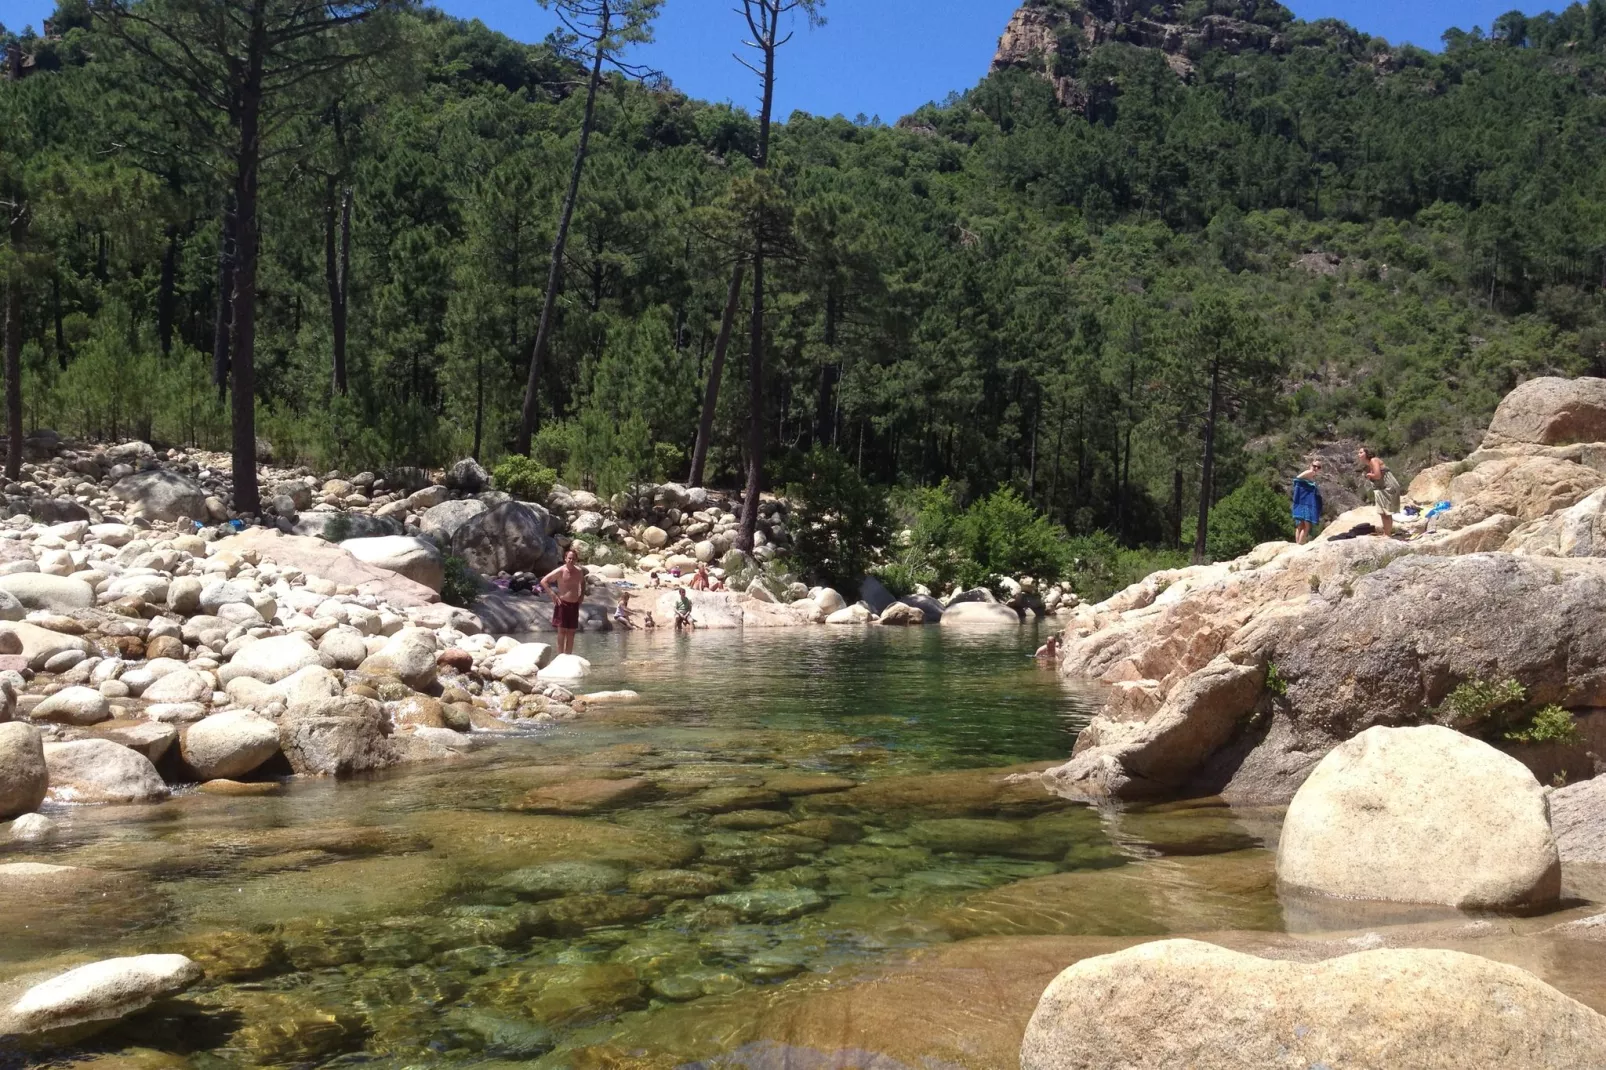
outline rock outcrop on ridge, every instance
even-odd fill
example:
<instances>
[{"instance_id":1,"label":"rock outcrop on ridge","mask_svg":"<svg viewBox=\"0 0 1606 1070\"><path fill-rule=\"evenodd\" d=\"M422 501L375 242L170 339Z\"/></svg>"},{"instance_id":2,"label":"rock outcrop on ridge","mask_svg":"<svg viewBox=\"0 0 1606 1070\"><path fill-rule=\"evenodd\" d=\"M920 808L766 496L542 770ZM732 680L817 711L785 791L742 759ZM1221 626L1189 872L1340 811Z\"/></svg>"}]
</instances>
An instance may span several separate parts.
<instances>
[{"instance_id":1,"label":"rock outcrop on ridge","mask_svg":"<svg viewBox=\"0 0 1606 1070\"><path fill-rule=\"evenodd\" d=\"M1409 495L1423 506L1446 500L1450 508L1410 542L1373 537L1264 545L1234 561L1157 573L1097 605L1077 607L1067 629L1061 673L1109 685L1107 704L1079 737L1070 762L1044 775L1051 787L1068 794L1123 797L1215 793L1265 800L1288 800L1323 755L1369 727L1438 724L1491 739L1523 758L1532 749L1504 740L1544 707L1557 706L1586 723L1606 704L1606 635L1594 622L1606 590L1606 557L1592 557L1606 483L1606 442L1578 442L1577 435L1606 436L1605 380L1547 380L1525 384L1503 402L1490 427L1498 446L1417 475ZM1333 522L1328 537L1371 513L1359 509Z\"/></svg>"}]
</instances>

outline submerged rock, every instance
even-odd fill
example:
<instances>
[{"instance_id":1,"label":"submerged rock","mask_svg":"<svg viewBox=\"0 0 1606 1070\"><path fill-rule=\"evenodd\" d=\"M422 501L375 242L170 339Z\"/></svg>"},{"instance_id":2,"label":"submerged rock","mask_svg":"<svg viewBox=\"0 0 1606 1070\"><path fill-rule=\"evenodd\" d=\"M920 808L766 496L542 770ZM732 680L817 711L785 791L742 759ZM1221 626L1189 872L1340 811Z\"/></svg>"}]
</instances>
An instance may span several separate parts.
<instances>
[{"instance_id":1,"label":"submerged rock","mask_svg":"<svg viewBox=\"0 0 1606 1070\"><path fill-rule=\"evenodd\" d=\"M1560 864L1544 791L1523 764L1482 742L1436 725L1411 728L1371 728L1327 754L1295 796L1284 820L1277 858L1278 877L1289 888L1348 898L1443 904L1465 909L1494 909L1545 904L1560 896Z\"/></svg>"},{"instance_id":2,"label":"submerged rock","mask_svg":"<svg viewBox=\"0 0 1606 1070\"><path fill-rule=\"evenodd\" d=\"M1606 1065L1606 1019L1518 968L1459 952L1435 950L1372 950L1312 964L1263 959L1192 940L1168 940L1084 960L1061 973L1047 988L1027 1027L1020 1054L1021 1070L1114 1070L1139 1066L1215 1070L1293 1065L1342 1067L1346 1070L1399 1070L1404 1067L1497 1066L1519 1070Z\"/></svg>"},{"instance_id":3,"label":"submerged rock","mask_svg":"<svg viewBox=\"0 0 1606 1070\"><path fill-rule=\"evenodd\" d=\"M782 888L746 890L711 896L706 900L711 904L734 910L746 919L761 921L779 921L791 919L824 908L826 901L818 892L807 888Z\"/></svg>"}]
</instances>

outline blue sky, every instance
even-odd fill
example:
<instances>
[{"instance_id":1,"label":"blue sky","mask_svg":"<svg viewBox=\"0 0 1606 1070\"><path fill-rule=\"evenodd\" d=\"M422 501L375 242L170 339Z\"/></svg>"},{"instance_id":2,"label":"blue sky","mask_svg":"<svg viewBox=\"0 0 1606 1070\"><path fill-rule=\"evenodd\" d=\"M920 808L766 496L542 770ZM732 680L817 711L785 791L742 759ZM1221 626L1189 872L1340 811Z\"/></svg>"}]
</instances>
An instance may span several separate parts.
<instances>
[{"instance_id":1,"label":"blue sky","mask_svg":"<svg viewBox=\"0 0 1606 1070\"><path fill-rule=\"evenodd\" d=\"M824 28L801 28L782 56L777 97L778 118L798 108L820 114L877 115L890 122L924 103L970 87L985 74L999 34L1019 0L827 0ZM664 70L675 84L695 97L753 105L755 93L752 76L731 58L744 28L731 0L666 0L655 42L639 58ZM1513 0L1294 0L1288 5L1302 18L1336 17L1389 40L1438 49L1440 35L1448 26L1485 26L1513 6ZM541 40L554 23L532 0L434 0L452 15L476 18L520 40ZM0 22L11 28L40 23L54 7L53 0L0 0ZM1550 5L1531 5L1529 10L1564 7L1566 0Z\"/></svg>"}]
</instances>

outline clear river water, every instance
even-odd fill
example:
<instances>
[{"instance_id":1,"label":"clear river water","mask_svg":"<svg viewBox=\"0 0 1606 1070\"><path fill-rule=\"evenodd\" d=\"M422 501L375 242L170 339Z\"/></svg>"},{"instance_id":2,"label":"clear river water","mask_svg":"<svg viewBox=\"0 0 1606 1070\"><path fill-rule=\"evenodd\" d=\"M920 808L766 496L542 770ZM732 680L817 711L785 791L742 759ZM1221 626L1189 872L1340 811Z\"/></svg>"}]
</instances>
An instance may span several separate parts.
<instances>
[{"instance_id":1,"label":"clear river water","mask_svg":"<svg viewBox=\"0 0 1606 1070\"><path fill-rule=\"evenodd\" d=\"M735 1067L811 1070L1005 1066L1041 985L1076 957L1166 933L1283 933L1301 922L1276 893L1271 854L1280 813L1197 804L1100 811L1003 777L1064 759L1097 697L1067 686L1030 659L1038 633L917 628L582 636L579 651L595 665L584 691L630 686L642 701L594 709L578 722L496 738L458 763L349 782L297 781L273 797L229 798L189 791L155 806L57 808L62 831L51 843L0 846L0 862L34 861L88 868L0 909L0 983L115 954L181 950L206 966L208 978L182 997L97 1035L50 1049L0 1051L0 1064L162 1068L287 1067Z\"/></svg>"}]
</instances>

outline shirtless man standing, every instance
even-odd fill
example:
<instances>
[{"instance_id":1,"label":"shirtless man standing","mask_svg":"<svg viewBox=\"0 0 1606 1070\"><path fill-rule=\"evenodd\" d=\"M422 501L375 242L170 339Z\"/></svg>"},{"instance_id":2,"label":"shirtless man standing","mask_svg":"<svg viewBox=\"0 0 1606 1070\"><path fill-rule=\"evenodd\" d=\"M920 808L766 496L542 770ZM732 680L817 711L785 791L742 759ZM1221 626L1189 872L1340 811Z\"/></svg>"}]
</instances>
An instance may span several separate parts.
<instances>
[{"instance_id":1,"label":"shirtless man standing","mask_svg":"<svg viewBox=\"0 0 1606 1070\"><path fill-rule=\"evenodd\" d=\"M558 633L558 654L569 654L573 652L575 634L579 626L579 612L584 593L585 572L578 564L578 556L575 550L571 549L566 552L563 565L546 575L541 581L540 587L551 592L554 602L553 623Z\"/></svg>"}]
</instances>

